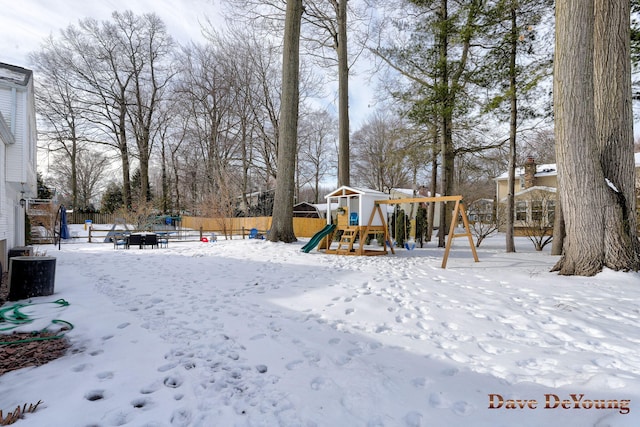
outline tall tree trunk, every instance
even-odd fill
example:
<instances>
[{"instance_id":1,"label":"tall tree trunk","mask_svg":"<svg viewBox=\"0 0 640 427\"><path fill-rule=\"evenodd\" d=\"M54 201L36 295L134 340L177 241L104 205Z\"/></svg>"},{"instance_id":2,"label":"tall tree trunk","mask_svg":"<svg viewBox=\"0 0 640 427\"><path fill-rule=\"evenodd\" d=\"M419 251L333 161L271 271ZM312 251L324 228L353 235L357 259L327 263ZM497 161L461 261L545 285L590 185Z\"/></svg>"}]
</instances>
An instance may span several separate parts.
<instances>
[{"instance_id":1,"label":"tall tree trunk","mask_svg":"<svg viewBox=\"0 0 640 427\"><path fill-rule=\"evenodd\" d=\"M434 127L433 138L433 149L431 167L430 197L436 197L437 191L438 167L438 161L437 156L438 152L437 145L437 128ZM429 202L427 209L426 241L430 243L433 233L436 202Z\"/></svg>"},{"instance_id":2,"label":"tall tree trunk","mask_svg":"<svg viewBox=\"0 0 640 427\"><path fill-rule=\"evenodd\" d=\"M516 19L516 5L512 3L511 10L511 18L510 41L511 45L509 65L510 89L510 125L509 148L508 183L506 217L506 253L516 252L514 240L515 200L515 190L516 150L517 120L517 111L516 62L518 35L518 31Z\"/></svg>"},{"instance_id":3,"label":"tall tree trunk","mask_svg":"<svg viewBox=\"0 0 640 427\"><path fill-rule=\"evenodd\" d=\"M596 0L594 15L594 102L596 130L596 142L600 155L600 161L605 178L612 184L606 188L605 235L604 250L605 266L615 270L640 269L640 245L637 234L635 183L635 174L631 75L630 48L630 1Z\"/></svg>"},{"instance_id":4,"label":"tall tree trunk","mask_svg":"<svg viewBox=\"0 0 640 427\"><path fill-rule=\"evenodd\" d=\"M337 48L338 66L338 77L339 83L338 91L339 137L339 147L338 186L346 186L350 185L350 165L349 120L349 75L347 44L347 0L339 0L338 5L337 23L338 27L338 44Z\"/></svg>"},{"instance_id":5,"label":"tall tree trunk","mask_svg":"<svg viewBox=\"0 0 640 427\"><path fill-rule=\"evenodd\" d=\"M555 213L553 229L553 235L552 246L550 254L553 255L562 255L563 249L564 239L566 234L561 200L559 194L557 194Z\"/></svg>"},{"instance_id":6,"label":"tall tree trunk","mask_svg":"<svg viewBox=\"0 0 640 427\"><path fill-rule=\"evenodd\" d=\"M554 106L556 122L556 149L560 197L565 220L566 234L562 257L553 268L561 274L590 276L598 273L605 266L618 270L638 270L640 266L639 245L635 229L635 208L632 197L627 196L634 180L631 139L629 133L632 129L630 110L629 37L629 3L622 0L561 0L556 3L556 51L554 79Z\"/></svg>"},{"instance_id":7,"label":"tall tree trunk","mask_svg":"<svg viewBox=\"0 0 640 427\"><path fill-rule=\"evenodd\" d=\"M130 210L132 207L131 182L130 177L130 166L129 151L126 136L126 107L123 102L119 107L117 133L118 144L122 165L123 191L123 202L126 209ZM124 90L122 90L123 95L124 97Z\"/></svg>"},{"instance_id":8,"label":"tall tree trunk","mask_svg":"<svg viewBox=\"0 0 640 427\"><path fill-rule=\"evenodd\" d=\"M599 187L604 183L604 177L600 168L595 143L595 116L593 106L593 12L594 0L561 0L556 3L556 39L554 81L554 100L556 147L559 187L565 217L566 235L563 255L554 269L563 274L577 274L592 275L598 272L602 266L604 219L604 201Z\"/></svg>"},{"instance_id":9,"label":"tall tree trunk","mask_svg":"<svg viewBox=\"0 0 640 427\"><path fill-rule=\"evenodd\" d=\"M161 174L162 196L162 213L167 215L170 211L169 208L169 187L167 169L167 162L168 160L166 154L166 135L163 131L161 138Z\"/></svg>"},{"instance_id":10,"label":"tall tree trunk","mask_svg":"<svg viewBox=\"0 0 640 427\"><path fill-rule=\"evenodd\" d=\"M440 132L441 144L440 151L442 158L442 169L440 185L440 192L442 196L450 195L449 190L452 183L453 167L452 136L451 128L452 122L450 104L449 69L448 65L449 31L447 23L448 19L448 0L441 0L438 12L438 19L440 26L438 37L440 64L438 74L439 85L440 117ZM449 203L444 202L440 204L440 215L438 237L438 247L444 247L449 215Z\"/></svg>"},{"instance_id":11,"label":"tall tree trunk","mask_svg":"<svg viewBox=\"0 0 640 427\"><path fill-rule=\"evenodd\" d=\"M293 198L295 187L295 165L299 100L299 44L302 10L302 0L287 0L284 39L281 106L280 121L280 132L278 142L278 151L277 174L271 230L268 236L269 240L275 242L282 241L288 243L296 240L293 228Z\"/></svg>"}]
</instances>

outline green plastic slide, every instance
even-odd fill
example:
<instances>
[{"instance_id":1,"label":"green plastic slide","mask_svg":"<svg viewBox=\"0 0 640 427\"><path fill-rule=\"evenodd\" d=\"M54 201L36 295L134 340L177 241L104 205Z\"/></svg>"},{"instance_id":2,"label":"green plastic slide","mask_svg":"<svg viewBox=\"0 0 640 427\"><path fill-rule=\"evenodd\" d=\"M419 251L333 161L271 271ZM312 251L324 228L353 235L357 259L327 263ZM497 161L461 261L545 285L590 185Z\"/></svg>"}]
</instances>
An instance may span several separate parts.
<instances>
[{"instance_id":1,"label":"green plastic slide","mask_svg":"<svg viewBox=\"0 0 640 427\"><path fill-rule=\"evenodd\" d=\"M324 228L315 234L308 243L303 246L301 250L308 253L318 245L323 238L332 232L336 228L336 224L327 224Z\"/></svg>"}]
</instances>

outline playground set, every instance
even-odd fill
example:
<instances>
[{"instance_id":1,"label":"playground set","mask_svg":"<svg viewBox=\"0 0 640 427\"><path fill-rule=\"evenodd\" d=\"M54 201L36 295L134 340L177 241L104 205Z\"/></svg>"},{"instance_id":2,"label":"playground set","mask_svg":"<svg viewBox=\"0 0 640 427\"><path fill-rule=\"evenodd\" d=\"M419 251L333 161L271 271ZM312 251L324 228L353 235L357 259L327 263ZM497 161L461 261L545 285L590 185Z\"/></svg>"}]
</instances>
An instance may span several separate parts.
<instances>
[{"instance_id":1,"label":"playground set","mask_svg":"<svg viewBox=\"0 0 640 427\"><path fill-rule=\"evenodd\" d=\"M343 186L326 196L327 202L327 225L312 237L302 250L307 253L317 247L324 250L326 254L371 256L378 255L395 254L394 245L390 237L387 221L387 205L422 203L455 202L454 206L450 228L447 238L442 264L442 268L446 268L447 262L453 239L460 237L467 237L475 262L479 262L469 225L468 219L461 196L419 197L412 198L390 199L390 195L374 190ZM369 238L374 239L383 235L381 246L365 244ZM460 217L463 221L464 233L455 233ZM338 205L336 221L332 221L332 207ZM338 234L339 238L334 242L334 234Z\"/></svg>"}]
</instances>

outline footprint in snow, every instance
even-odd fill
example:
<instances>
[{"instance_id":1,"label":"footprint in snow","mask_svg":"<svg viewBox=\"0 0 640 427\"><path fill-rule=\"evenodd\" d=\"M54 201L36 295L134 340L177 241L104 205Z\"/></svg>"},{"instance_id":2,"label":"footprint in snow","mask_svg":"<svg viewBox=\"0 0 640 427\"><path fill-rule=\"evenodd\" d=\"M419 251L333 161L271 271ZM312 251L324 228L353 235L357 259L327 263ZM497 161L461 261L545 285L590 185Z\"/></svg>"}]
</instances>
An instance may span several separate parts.
<instances>
[{"instance_id":1,"label":"footprint in snow","mask_svg":"<svg viewBox=\"0 0 640 427\"><path fill-rule=\"evenodd\" d=\"M92 390L84 394L85 399L89 400L90 401L97 401L106 398L104 390Z\"/></svg>"},{"instance_id":2,"label":"footprint in snow","mask_svg":"<svg viewBox=\"0 0 640 427\"><path fill-rule=\"evenodd\" d=\"M286 364L285 367L288 370L292 370L296 368L303 363L303 361L298 359L299 360L294 360Z\"/></svg>"},{"instance_id":3,"label":"footprint in snow","mask_svg":"<svg viewBox=\"0 0 640 427\"><path fill-rule=\"evenodd\" d=\"M172 375L174 376L169 376L165 378L163 382L165 386L169 387L170 388L177 388L181 386L183 382L182 378L176 375Z\"/></svg>"},{"instance_id":4,"label":"footprint in snow","mask_svg":"<svg viewBox=\"0 0 640 427\"><path fill-rule=\"evenodd\" d=\"M315 390L319 390L324 386L325 382L326 382L324 378L320 377L317 377L313 379L310 384L311 389Z\"/></svg>"},{"instance_id":5,"label":"footprint in snow","mask_svg":"<svg viewBox=\"0 0 640 427\"><path fill-rule=\"evenodd\" d=\"M90 364L81 364L73 367L72 366L72 371L75 372L82 372L88 368L90 368L93 366Z\"/></svg>"},{"instance_id":6,"label":"footprint in snow","mask_svg":"<svg viewBox=\"0 0 640 427\"><path fill-rule=\"evenodd\" d=\"M448 408L451 406L449 401L444 397L442 393L432 393L429 397L429 403L432 408Z\"/></svg>"},{"instance_id":7,"label":"footprint in snow","mask_svg":"<svg viewBox=\"0 0 640 427\"><path fill-rule=\"evenodd\" d=\"M179 364L175 362L173 362L161 366L156 369L160 372L164 372L170 370L174 368Z\"/></svg>"},{"instance_id":8,"label":"footprint in snow","mask_svg":"<svg viewBox=\"0 0 640 427\"><path fill-rule=\"evenodd\" d=\"M416 411L412 411L405 415L404 420L406 426L409 427L419 427L423 425L422 421L424 416L420 413Z\"/></svg>"},{"instance_id":9,"label":"footprint in snow","mask_svg":"<svg viewBox=\"0 0 640 427\"><path fill-rule=\"evenodd\" d=\"M131 404L134 408L144 410L151 410L154 405L153 399L149 399L142 397L141 398L137 398L132 401L131 400Z\"/></svg>"},{"instance_id":10,"label":"footprint in snow","mask_svg":"<svg viewBox=\"0 0 640 427\"><path fill-rule=\"evenodd\" d=\"M140 391L141 394L150 394L155 392L160 389L161 386L159 382L155 382L147 386L142 388Z\"/></svg>"},{"instance_id":11,"label":"footprint in snow","mask_svg":"<svg viewBox=\"0 0 640 427\"><path fill-rule=\"evenodd\" d=\"M106 380L111 379L114 377L114 373L110 371L105 371L97 374L96 375L97 378L101 380Z\"/></svg>"},{"instance_id":12,"label":"footprint in snow","mask_svg":"<svg viewBox=\"0 0 640 427\"><path fill-rule=\"evenodd\" d=\"M172 414L170 418L170 422L172 427L185 427L189 426L192 420L192 415L190 411L184 408L180 408L182 409L175 410Z\"/></svg>"}]
</instances>

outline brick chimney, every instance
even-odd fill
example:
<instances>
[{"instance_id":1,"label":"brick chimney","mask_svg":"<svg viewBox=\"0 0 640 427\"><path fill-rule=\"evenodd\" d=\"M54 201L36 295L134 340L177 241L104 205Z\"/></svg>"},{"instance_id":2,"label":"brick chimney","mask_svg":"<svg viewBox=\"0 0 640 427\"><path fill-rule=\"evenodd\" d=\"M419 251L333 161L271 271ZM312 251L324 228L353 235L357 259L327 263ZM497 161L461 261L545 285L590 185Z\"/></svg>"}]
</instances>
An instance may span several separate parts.
<instances>
[{"instance_id":1,"label":"brick chimney","mask_svg":"<svg viewBox=\"0 0 640 427\"><path fill-rule=\"evenodd\" d=\"M530 156L526 160L524 166L524 189L530 188L536 185L536 180L535 176L537 168L534 157Z\"/></svg>"}]
</instances>

